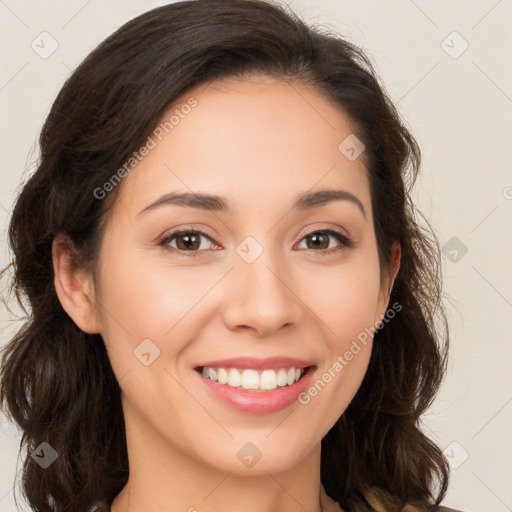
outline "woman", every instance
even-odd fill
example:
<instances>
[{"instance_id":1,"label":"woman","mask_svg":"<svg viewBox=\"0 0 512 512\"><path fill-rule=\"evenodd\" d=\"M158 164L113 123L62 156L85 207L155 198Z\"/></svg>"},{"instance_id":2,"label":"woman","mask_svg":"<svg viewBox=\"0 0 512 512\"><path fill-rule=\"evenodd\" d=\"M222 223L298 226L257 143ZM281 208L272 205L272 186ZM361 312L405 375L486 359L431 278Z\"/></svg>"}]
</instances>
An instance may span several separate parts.
<instances>
[{"instance_id":1,"label":"woman","mask_svg":"<svg viewBox=\"0 0 512 512\"><path fill-rule=\"evenodd\" d=\"M97 47L71 75L56 100L40 135L41 161L17 199L10 225L15 293L28 299L33 314L4 350L0 392L5 408L23 431L28 452L23 469L23 489L32 509L40 511L227 511L242 507L246 511L388 511L451 510L439 506L447 491L448 465L439 448L419 430L419 419L435 397L445 370L448 336L442 303L437 239L418 226L405 181L415 182L421 151L382 89L364 53L337 36L318 33L278 6L255 0L198 0L159 7L130 21Z\"/></svg>"}]
</instances>

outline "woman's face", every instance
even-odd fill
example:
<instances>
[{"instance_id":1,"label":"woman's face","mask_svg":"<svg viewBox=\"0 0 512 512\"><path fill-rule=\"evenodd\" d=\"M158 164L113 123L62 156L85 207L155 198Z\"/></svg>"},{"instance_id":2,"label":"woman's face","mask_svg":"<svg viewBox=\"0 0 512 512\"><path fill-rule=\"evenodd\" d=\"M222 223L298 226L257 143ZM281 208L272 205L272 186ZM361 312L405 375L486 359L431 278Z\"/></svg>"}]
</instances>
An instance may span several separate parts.
<instances>
[{"instance_id":1,"label":"woman's face","mask_svg":"<svg viewBox=\"0 0 512 512\"><path fill-rule=\"evenodd\" d=\"M241 474L281 471L319 454L319 443L346 408L360 386L371 355L371 337L360 335L379 324L388 304L388 290L381 282L367 175L350 120L314 90L298 83L290 85L262 77L251 82L221 81L197 88L181 96L148 141L147 151L139 151L140 162L126 174L99 255L96 319L122 392L128 441L133 453L166 463L170 456ZM169 194L206 194L220 197L216 200L187 199L160 201ZM336 199L324 201L320 195L296 204L306 193L345 191ZM301 381L291 386L282 384L302 366L310 367ZM214 371L224 384L204 378L200 369L208 362ZM260 383L276 390L239 390L238 374L247 388ZM261 361L275 356L299 361ZM217 361L248 357L258 361ZM179 229L186 233L171 237Z\"/></svg>"}]
</instances>

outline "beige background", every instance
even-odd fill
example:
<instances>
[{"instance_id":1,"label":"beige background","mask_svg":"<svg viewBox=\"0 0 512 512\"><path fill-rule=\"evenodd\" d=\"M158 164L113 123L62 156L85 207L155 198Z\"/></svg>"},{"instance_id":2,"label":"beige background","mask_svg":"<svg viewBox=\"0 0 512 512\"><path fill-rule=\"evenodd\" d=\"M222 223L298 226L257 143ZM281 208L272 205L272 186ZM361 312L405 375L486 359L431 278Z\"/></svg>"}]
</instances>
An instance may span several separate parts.
<instances>
[{"instance_id":1,"label":"beige background","mask_svg":"<svg viewBox=\"0 0 512 512\"><path fill-rule=\"evenodd\" d=\"M512 315L512 273L510 269L512 242L512 166L509 159L512 133L512 0L446 1L408 0L292 0L287 3L307 20L319 24L327 24L366 49L386 87L423 150L422 174L414 191L417 204L436 231L444 249L443 268L448 311L451 324L451 355L448 375L433 408L425 418L424 427L447 454L453 468L450 490L444 504L470 512L512 512L512 444L510 440L512 413L512 335L508 326ZM67 76L96 45L125 21L164 2L144 0L56 0L40 2L33 0L0 0L1 67L0 74L1 151L0 184L0 263L3 267L9 259L5 232L11 207L23 173L37 160L37 135L54 99ZM20 434L0 416L0 512L15 511L12 489ZM18 324L2 310L0 316L1 342L5 343ZM40 43L42 37L47 51L59 44L53 54L44 58L30 47Z\"/></svg>"}]
</instances>

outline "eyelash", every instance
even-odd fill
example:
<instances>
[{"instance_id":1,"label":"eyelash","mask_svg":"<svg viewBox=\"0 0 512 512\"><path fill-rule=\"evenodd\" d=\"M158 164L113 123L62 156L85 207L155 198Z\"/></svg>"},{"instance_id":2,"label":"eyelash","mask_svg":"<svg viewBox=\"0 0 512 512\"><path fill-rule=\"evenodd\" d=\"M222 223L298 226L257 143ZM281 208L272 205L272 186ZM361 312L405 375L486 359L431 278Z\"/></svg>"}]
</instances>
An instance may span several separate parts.
<instances>
[{"instance_id":1,"label":"eyelash","mask_svg":"<svg viewBox=\"0 0 512 512\"><path fill-rule=\"evenodd\" d=\"M334 252L343 251L354 246L353 242L340 230L333 228L326 229L316 229L305 233L300 242L305 238L310 235L318 233L322 233L331 235L342 244L342 248L334 248L318 250L312 250L321 256L330 254ZM158 245L169 251L181 253L187 256L194 257L198 256L203 250L186 251L168 246L168 243L173 239L181 234L188 233L198 234L207 238L216 244L219 245L209 234L197 229L181 229L164 236L158 243Z\"/></svg>"}]
</instances>

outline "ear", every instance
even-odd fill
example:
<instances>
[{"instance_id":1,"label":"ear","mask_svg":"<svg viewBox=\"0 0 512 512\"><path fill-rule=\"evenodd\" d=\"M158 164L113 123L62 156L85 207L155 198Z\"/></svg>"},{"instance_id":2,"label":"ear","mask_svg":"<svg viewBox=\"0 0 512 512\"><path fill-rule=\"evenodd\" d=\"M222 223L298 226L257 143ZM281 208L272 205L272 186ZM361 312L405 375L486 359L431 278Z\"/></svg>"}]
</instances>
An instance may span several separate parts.
<instances>
[{"instance_id":1,"label":"ear","mask_svg":"<svg viewBox=\"0 0 512 512\"><path fill-rule=\"evenodd\" d=\"M99 323L95 306L94 290L92 277L89 272L79 268L74 264L72 256L73 252L73 245L68 236L60 232L54 239L52 245L52 255L54 274L54 284L57 295L63 308L81 330L90 334L96 334L100 332Z\"/></svg>"},{"instance_id":2,"label":"ear","mask_svg":"<svg viewBox=\"0 0 512 512\"><path fill-rule=\"evenodd\" d=\"M400 267L401 255L401 247L399 242L393 242L391 248L390 266L384 277L379 296L378 309L378 316L376 319L376 325L380 325L385 314L388 306L391 293L396 277Z\"/></svg>"}]
</instances>

